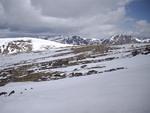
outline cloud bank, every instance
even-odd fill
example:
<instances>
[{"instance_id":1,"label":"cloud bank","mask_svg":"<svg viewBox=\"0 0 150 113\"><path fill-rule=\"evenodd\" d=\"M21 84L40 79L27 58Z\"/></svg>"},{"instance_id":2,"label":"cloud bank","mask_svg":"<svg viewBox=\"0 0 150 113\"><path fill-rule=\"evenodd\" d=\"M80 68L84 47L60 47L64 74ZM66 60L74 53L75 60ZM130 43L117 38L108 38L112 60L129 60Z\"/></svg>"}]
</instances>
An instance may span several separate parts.
<instances>
[{"instance_id":1,"label":"cloud bank","mask_svg":"<svg viewBox=\"0 0 150 113\"><path fill-rule=\"evenodd\" d=\"M23 35L46 34L61 34L74 35L72 34L80 35L86 37L90 37L103 38L108 37L115 34L122 33L138 35L142 35L149 36L150 34L150 24L145 20L137 20L128 16L126 13L126 5L130 3L133 0L0 0L0 37L7 36Z\"/></svg>"}]
</instances>

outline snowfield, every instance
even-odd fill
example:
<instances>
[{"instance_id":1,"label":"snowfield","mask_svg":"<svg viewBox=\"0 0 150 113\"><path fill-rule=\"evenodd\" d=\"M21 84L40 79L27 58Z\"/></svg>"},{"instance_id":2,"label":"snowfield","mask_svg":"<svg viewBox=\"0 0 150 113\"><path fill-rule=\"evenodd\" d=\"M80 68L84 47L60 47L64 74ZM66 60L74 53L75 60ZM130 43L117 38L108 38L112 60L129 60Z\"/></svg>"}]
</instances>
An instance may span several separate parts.
<instances>
[{"instance_id":1,"label":"snowfield","mask_svg":"<svg viewBox=\"0 0 150 113\"><path fill-rule=\"evenodd\" d=\"M70 46L72 46L68 44L64 44L48 40L41 39L29 37L23 37L19 38L18 37L14 38L0 38L0 53L6 51L7 48L8 50L7 49L8 53L6 54L13 54L18 52L17 50L18 48L22 49L21 53L22 51L23 53L23 49L27 48L27 46L31 45L32 47L32 51L43 51L50 48L57 48ZM25 49L24 51L26 52Z\"/></svg>"},{"instance_id":2,"label":"snowfield","mask_svg":"<svg viewBox=\"0 0 150 113\"><path fill-rule=\"evenodd\" d=\"M44 60L49 60L49 61L51 60L58 59L58 57L53 57L53 55L56 55L62 53L62 54L64 53L71 52L68 50L61 52L56 52L58 51L63 48L52 48L52 49L45 51L34 52L28 53L23 53L12 55L0 55L0 70L7 67L11 67L15 66L12 64L24 64L25 62L28 63L34 63L35 61L37 62L46 61ZM71 54L68 55L71 56ZM59 58L61 58L60 55Z\"/></svg>"},{"instance_id":3,"label":"snowfield","mask_svg":"<svg viewBox=\"0 0 150 113\"><path fill-rule=\"evenodd\" d=\"M0 113L150 113L150 74L149 76L150 70L150 55L139 55L134 57L121 60L117 60L112 62L107 62L109 66L109 64L113 66L117 65L121 65L126 67L127 69L99 74L88 76L69 78L54 81L38 82L30 82L14 83L10 83L0 88L0 92L5 91L9 92L15 90L14 94L10 96L0 96ZM110 67L105 67L108 68Z\"/></svg>"}]
</instances>

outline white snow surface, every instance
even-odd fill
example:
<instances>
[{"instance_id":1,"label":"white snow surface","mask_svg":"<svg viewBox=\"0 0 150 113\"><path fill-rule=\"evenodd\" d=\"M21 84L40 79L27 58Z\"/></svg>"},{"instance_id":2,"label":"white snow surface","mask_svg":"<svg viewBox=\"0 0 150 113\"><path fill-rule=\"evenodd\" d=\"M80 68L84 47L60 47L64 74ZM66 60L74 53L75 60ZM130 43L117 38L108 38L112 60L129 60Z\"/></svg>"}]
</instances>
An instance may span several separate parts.
<instances>
[{"instance_id":1,"label":"white snow surface","mask_svg":"<svg viewBox=\"0 0 150 113\"><path fill-rule=\"evenodd\" d=\"M53 57L53 55L57 55L58 54L70 52L69 49L65 51L60 52L56 52L57 50L61 50L64 48L53 48L51 49L46 51L34 52L28 53L24 53L12 55L0 55L0 70L8 67L12 67L15 65L13 64L18 64L23 65L23 64L39 62L50 61L61 58L66 57L74 56L72 54L66 55L65 56Z\"/></svg>"},{"instance_id":2,"label":"white snow surface","mask_svg":"<svg viewBox=\"0 0 150 113\"><path fill-rule=\"evenodd\" d=\"M120 71L106 73L88 76L69 78L54 81L38 82L11 83L4 86L0 88L0 92L5 91L11 92L9 91L15 90L15 94L8 96L0 96L0 113L150 113L150 81L150 55L139 55L129 59L116 61L115 65L123 65L129 69L120 70ZM24 94L20 94L21 91ZM26 88L28 90L23 90Z\"/></svg>"},{"instance_id":3,"label":"white snow surface","mask_svg":"<svg viewBox=\"0 0 150 113\"><path fill-rule=\"evenodd\" d=\"M44 49L48 47L53 48L60 48L61 47L72 46L68 44L63 44L56 42L48 40L41 39L29 37L22 37L20 38L0 38L0 46L5 45L9 44L8 43L8 42L20 40L25 40L23 41L31 40L33 48L33 51L41 51L46 50Z\"/></svg>"}]
</instances>

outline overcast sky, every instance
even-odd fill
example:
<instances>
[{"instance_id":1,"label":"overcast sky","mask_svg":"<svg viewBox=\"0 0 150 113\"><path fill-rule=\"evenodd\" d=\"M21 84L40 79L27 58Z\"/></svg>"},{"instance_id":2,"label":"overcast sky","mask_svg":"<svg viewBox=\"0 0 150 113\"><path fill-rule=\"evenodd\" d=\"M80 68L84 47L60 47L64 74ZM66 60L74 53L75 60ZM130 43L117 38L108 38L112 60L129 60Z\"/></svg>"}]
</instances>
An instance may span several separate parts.
<instances>
[{"instance_id":1,"label":"overcast sky","mask_svg":"<svg viewBox=\"0 0 150 113\"><path fill-rule=\"evenodd\" d=\"M63 34L68 35L80 35L84 37L106 38L116 34L120 34L120 33L146 36L150 36L150 15L147 13L150 11L149 4L149 0L0 0L0 37L20 36L36 34L42 34L40 35L49 34L59 34L59 35Z\"/></svg>"}]
</instances>

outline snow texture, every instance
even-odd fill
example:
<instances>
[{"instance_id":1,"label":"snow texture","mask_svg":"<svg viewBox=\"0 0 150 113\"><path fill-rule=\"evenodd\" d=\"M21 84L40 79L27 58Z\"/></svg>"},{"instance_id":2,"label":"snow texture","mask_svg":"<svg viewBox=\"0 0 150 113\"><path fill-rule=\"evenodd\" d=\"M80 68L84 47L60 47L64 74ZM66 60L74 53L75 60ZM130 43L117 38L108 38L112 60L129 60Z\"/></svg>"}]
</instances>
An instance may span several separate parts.
<instances>
[{"instance_id":1,"label":"snow texture","mask_svg":"<svg viewBox=\"0 0 150 113\"><path fill-rule=\"evenodd\" d=\"M34 82L16 83L12 83L5 85L7 86L0 87L0 92L5 91L9 92L15 89L15 94L8 96L0 96L0 113L149 113L150 111L150 97L149 99L150 93L150 75L149 77L150 69L150 55L139 55L130 59L126 59L114 61L116 65L123 65L129 69L120 70L120 71L105 73L99 74L92 76L87 76L71 78L62 79L62 80L42 82ZM111 61L109 65L115 65ZM24 94L20 94L21 91Z\"/></svg>"},{"instance_id":2,"label":"snow texture","mask_svg":"<svg viewBox=\"0 0 150 113\"><path fill-rule=\"evenodd\" d=\"M41 39L29 37L22 37L20 38L1 38L0 41L0 46L5 45L6 45L10 42L12 41L25 40L23 41L31 40L33 48L33 51L40 51L45 50L45 48L49 47L53 48L57 48L62 47L71 46L68 44L63 44L56 42L48 40Z\"/></svg>"}]
</instances>

